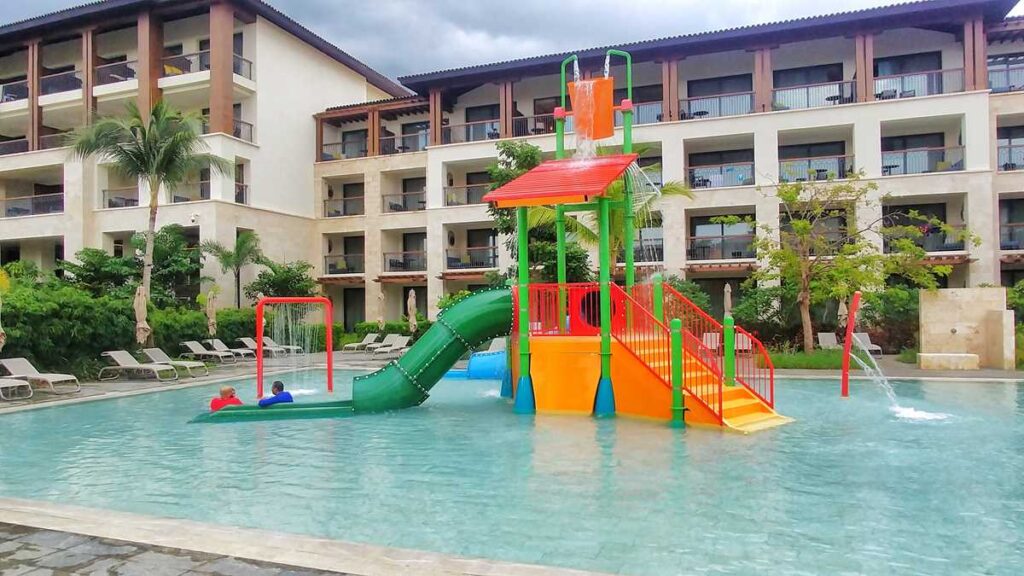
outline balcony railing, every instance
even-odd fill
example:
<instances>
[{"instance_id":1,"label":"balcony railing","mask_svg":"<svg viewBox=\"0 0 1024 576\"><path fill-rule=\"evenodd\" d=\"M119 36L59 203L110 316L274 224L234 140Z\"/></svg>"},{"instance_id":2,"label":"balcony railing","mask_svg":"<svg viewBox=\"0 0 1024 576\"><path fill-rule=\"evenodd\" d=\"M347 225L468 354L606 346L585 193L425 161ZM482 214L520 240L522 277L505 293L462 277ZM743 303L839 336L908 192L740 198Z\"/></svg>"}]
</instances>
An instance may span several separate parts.
<instances>
[{"instance_id":1,"label":"balcony railing","mask_svg":"<svg viewBox=\"0 0 1024 576\"><path fill-rule=\"evenodd\" d=\"M249 185L245 183L239 182L235 182L235 203L247 205L249 204Z\"/></svg>"},{"instance_id":2,"label":"balcony railing","mask_svg":"<svg viewBox=\"0 0 1024 576\"><path fill-rule=\"evenodd\" d=\"M965 250L965 242L961 238L948 234L940 228L926 225L927 229L923 231L923 236L913 238L913 242L929 253L942 252L961 251ZM892 251L892 247L887 239L884 243L884 249L887 253Z\"/></svg>"},{"instance_id":3,"label":"balcony railing","mask_svg":"<svg viewBox=\"0 0 1024 576\"><path fill-rule=\"evenodd\" d=\"M753 113L754 92L742 92L728 94L688 98L680 100L680 114L682 119L695 119L721 117Z\"/></svg>"},{"instance_id":4,"label":"balcony railing","mask_svg":"<svg viewBox=\"0 0 1024 576\"><path fill-rule=\"evenodd\" d=\"M429 142L429 131L424 131L414 134L380 137L380 154L385 155L422 151L425 150Z\"/></svg>"},{"instance_id":5,"label":"balcony railing","mask_svg":"<svg viewBox=\"0 0 1024 576\"><path fill-rule=\"evenodd\" d=\"M633 124L636 125L657 123L662 121L662 102L657 102L635 103L633 106ZM614 117L614 125L618 127L623 125L623 117L621 111L616 111Z\"/></svg>"},{"instance_id":6,"label":"balcony railing","mask_svg":"<svg viewBox=\"0 0 1024 576\"><path fill-rule=\"evenodd\" d=\"M324 270L326 275L362 274L365 273L365 254L353 254L331 255L324 256Z\"/></svg>"},{"instance_id":7,"label":"balcony railing","mask_svg":"<svg viewBox=\"0 0 1024 576\"><path fill-rule=\"evenodd\" d=\"M28 140L24 138L16 139L0 141L0 156L25 152L29 151L29 145Z\"/></svg>"},{"instance_id":8,"label":"balcony railing","mask_svg":"<svg viewBox=\"0 0 1024 576\"><path fill-rule=\"evenodd\" d=\"M44 76L40 79L40 95L48 95L63 92L82 89L82 74L80 71L72 70L70 71Z\"/></svg>"},{"instance_id":9,"label":"balcony railing","mask_svg":"<svg viewBox=\"0 0 1024 576\"><path fill-rule=\"evenodd\" d=\"M64 147L68 145L67 143L68 133L57 133L44 135L39 137L39 149L51 149Z\"/></svg>"},{"instance_id":10,"label":"balcony railing","mask_svg":"<svg viewBox=\"0 0 1024 576\"><path fill-rule=\"evenodd\" d=\"M1000 225L1000 250L1024 250L1024 222L1007 222Z\"/></svg>"},{"instance_id":11,"label":"balcony railing","mask_svg":"<svg viewBox=\"0 0 1024 576\"><path fill-rule=\"evenodd\" d=\"M773 110L804 109L851 103L856 102L855 82L851 81L812 84L782 88L773 90Z\"/></svg>"},{"instance_id":12,"label":"balcony railing","mask_svg":"<svg viewBox=\"0 0 1024 576\"><path fill-rule=\"evenodd\" d=\"M209 70L210 70L210 51L204 51L191 54L165 57L162 62L163 66L161 77L169 77Z\"/></svg>"},{"instance_id":13,"label":"balcony railing","mask_svg":"<svg viewBox=\"0 0 1024 576\"><path fill-rule=\"evenodd\" d=\"M988 66L988 79L989 87L994 93L1014 91L1024 89L1024 64L1013 65L1005 64L1003 65Z\"/></svg>"},{"instance_id":14,"label":"balcony railing","mask_svg":"<svg viewBox=\"0 0 1024 576\"><path fill-rule=\"evenodd\" d=\"M821 181L829 178L840 179L846 178L854 174L854 156L835 156L788 159L780 161L779 170L779 178L781 182L814 181Z\"/></svg>"},{"instance_id":15,"label":"balcony railing","mask_svg":"<svg viewBox=\"0 0 1024 576\"><path fill-rule=\"evenodd\" d=\"M411 251L409 252L396 252L383 254L383 268L384 272L418 272L425 271L427 267L427 256L425 251Z\"/></svg>"},{"instance_id":16,"label":"balcony railing","mask_svg":"<svg viewBox=\"0 0 1024 576\"><path fill-rule=\"evenodd\" d=\"M491 184L474 184L476 185L454 186L448 186L444 188L445 197L444 202L444 206L460 206L478 204L483 204L483 197L491 188Z\"/></svg>"},{"instance_id":17,"label":"balcony railing","mask_svg":"<svg viewBox=\"0 0 1024 576\"><path fill-rule=\"evenodd\" d=\"M21 80L0 85L0 103L4 103L9 102L26 99L28 98L28 80Z\"/></svg>"},{"instance_id":18,"label":"balcony railing","mask_svg":"<svg viewBox=\"0 0 1024 576\"><path fill-rule=\"evenodd\" d=\"M382 195L382 210L386 213L417 211L424 210L426 206L425 195L425 191L407 193Z\"/></svg>"},{"instance_id":19,"label":"balcony railing","mask_svg":"<svg viewBox=\"0 0 1024 576\"><path fill-rule=\"evenodd\" d=\"M238 54L233 54L233 73L248 79L253 79L253 63Z\"/></svg>"},{"instance_id":20,"label":"balcony railing","mask_svg":"<svg viewBox=\"0 0 1024 576\"><path fill-rule=\"evenodd\" d=\"M342 159L361 158L368 156L368 139L358 139L343 142L325 143L322 148L321 157L322 161L338 160Z\"/></svg>"},{"instance_id":21,"label":"balcony railing","mask_svg":"<svg viewBox=\"0 0 1024 576\"><path fill-rule=\"evenodd\" d=\"M998 147L997 154L997 169L1000 171L1014 171L1024 169L1024 145L1008 145Z\"/></svg>"},{"instance_id":22,"label":"balcony railing","mask_svg":"<svg viewBox=\"0 0 1024 576\"><path fill-rule=\"evenodd\" d=\"M329 199L324 201L324 217L329 218L346 216L361 215L365 214L365 200L363 196L357 197L348 197L337 199Z\"/></svg>"},{"instance_id":23,"label":"balcony railing","mask_svg":"<svg viewBox=\"0 0 1024 576\"><path fill-rule=\"evenodd\" d=\"M754 185L754 163L733 163L732 164L712 165L689 168L688 175L691 188L707 188L726 187Z\"/></svg>"},{"instance_id":24,"label":"balcony railing","mask_svg":"<svg viewBox=\"0 0 1024 576\"><path fill-rule=\"evenodd\" d=\"M233 137L249 142L253 142L253 124L236 118L233 121Z\"/></svg>"},{"instance_id":25,"label":"balcony railing","mask_svg":"<svg viewBox=\"0 0 1024 576\"><path fill-rule=\"evenodd\" d=\"M185 183L175 188L172 195L172 203L180 203L191 202L210 199L211 182L207 181L197 181L199 182Z\"/></svg>"},{"instance_id":26,"label":"balcony railing","mask_svg":"<svg viewBox=\"0 0 1024 576\"><path fill-rule=\"evenodd\" d=\"M129 80L137 78L138 62L134 60L130 61L107 64L96 67L94 74L96 85L106 85Z\"/></svg>"},{"instance_id":27,"label":"balcony railing","mask_svg":"<svg viewBox=\"0 0 1024 576\"><path fill-rule=\"evenodd\" d=\"M7 218L60 213L64 212L64 193L59 193L0 199L0 216Z\"/></svg>"},{"instance_id":28,"label":"balcony railing","mask_svg":"<svg viewBox=\"0 0 1024 576\"><path fill-rule=\"evenodd\" d=\"M633 255L634 263L655 263L664 261L664 239L647 239L641 240L639 239L634 242L633 251ZM624 250L620 250L616 259L616 263L625 263L625 254Z\"/></svg>"},{"instance_id":29,"label":"balcony railing","mask_svg":"<svg viewBox=\"0 0 1024 576\"><path fill-rule=\"evenodd\" d=\"M102 206L105 208L116 208L135 207L139 205L140 197L139 189L136 185L132 187L127 187L107 189L103 190Z\"/></svg>"},{"instance_id":30,"label":"balcony railing","mask_svg":"<svg viewBox=\"0 0 1024 576\"><path fill-rule=\"evenodd\" d=\"M964 69L948 69L888 76L876 77L874 81L875 99L882 100L916 97L939 94L946 94L964 91Z\"/></svg>"},{"instance_id":31,"label":"balcony railing","mask_svg":"<svg viewBox=\"0 0 1024 576\"><path fill-rule=\"evenodd\" d=\"M498 268L498 248L495 246L486 246L484 247L468 247L464 249L450 249L446 251L446 268L450 270L490 268Z\"/></svg>"},{"instance_id":32,"label":"balcony railing","mask_svg":"<svg viewBox=\"0 0 1024 576\"><path fill-rule=\"evenodd\" d=\"M500 138L500 121L496 119L445 126L442 127L442 143L446 144L470 142L496 139Z\"/></svg>"},{"instance_id":33,"label":"balcony railing","mask_svg":"<svg viewBox=\"0 0 1024 576\"><path fill-rule=\"evenodd\" d=\"M689 242L687 250L687 259L700 261L707 260L750 259L755 258L755 250L753 245L754 234L741 235L703 236L689 238Z\"/></svg>"},{"instance_id":34,"label":"balcony railing","mask_svg":"<svg viewBox=\"0 0 1024 576\"><path fill-rule=\"evenodd\" d=\"M921 148L898 151L888 151L882 153L882 172L883 176L956 171L964 170L964 147L947 147L945 148Z\"/></svg>"}]
</instances>

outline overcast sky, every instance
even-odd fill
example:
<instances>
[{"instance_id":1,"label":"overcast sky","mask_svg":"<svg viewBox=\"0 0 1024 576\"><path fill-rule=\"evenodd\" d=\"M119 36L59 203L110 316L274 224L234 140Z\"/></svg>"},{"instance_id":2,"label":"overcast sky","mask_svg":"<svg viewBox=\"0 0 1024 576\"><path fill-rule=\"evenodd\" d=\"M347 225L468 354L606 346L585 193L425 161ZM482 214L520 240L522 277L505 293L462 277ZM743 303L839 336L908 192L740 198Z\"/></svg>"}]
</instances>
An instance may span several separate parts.
<instances>
[{"instance_id":1,"label":"overcast sky","mask_svg":"<svg viewBox=\"0 0 1024 576\"><path fill-rule=\"evenodd\" d=\"M268 0L271 4L360 60L390 77L618 43L761 23L821 14L825 11L843 11L894 3L886 0L714 0L517 0L510 2L491 0L376 0L368 3L354 0ZM0 22L6 23L79 4L83 0L35 0L31 2L0 0ZM629 12L621 13L621 6L629 6ZM1020 5L1014 12L1022 13Z\"/></svg>"}]
</instances>

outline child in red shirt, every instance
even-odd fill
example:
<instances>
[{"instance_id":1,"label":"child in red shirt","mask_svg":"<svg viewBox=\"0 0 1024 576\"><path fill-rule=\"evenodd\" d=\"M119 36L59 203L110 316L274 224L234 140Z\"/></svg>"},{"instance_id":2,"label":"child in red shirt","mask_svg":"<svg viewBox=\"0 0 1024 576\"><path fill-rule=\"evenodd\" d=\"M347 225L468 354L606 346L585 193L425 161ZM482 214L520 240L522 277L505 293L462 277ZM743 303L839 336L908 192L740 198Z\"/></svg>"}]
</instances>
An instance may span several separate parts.
<instances>
[{"instance_id":1,"label":"child in red shirt","mask_svg":"<svg viewBox=\"0 0 1024 576\"><path fill-rule=\"evenodd\" d=\"M210 411L215 412L227 406L236 405L242 405L243 403L236 397L234 388L230 386L225 386L220 389L220 396L211 400L210 405Z\"/></svg>"}]
</instances>

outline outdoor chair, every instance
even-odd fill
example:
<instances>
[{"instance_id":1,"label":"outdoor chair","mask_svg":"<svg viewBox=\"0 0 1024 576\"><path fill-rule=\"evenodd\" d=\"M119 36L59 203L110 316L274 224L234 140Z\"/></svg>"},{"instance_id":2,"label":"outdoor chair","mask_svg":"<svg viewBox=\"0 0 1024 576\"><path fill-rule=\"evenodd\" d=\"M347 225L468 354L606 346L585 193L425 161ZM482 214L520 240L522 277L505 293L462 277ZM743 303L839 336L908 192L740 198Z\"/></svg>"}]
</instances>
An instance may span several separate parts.
<instances>
[{"instance_id":1,"label":"outdoor chair","mask_svg":"<svg viewBox=\"0 0 1024 576\"><path fill-rule=\"evenodd\" d=\"M838 349L842 348L837 339L836 334L829 332L817 333L817 337L819 348L825 350Z\"/></svg>"},{"instance_id":2,"label":"outdoor chair","mask_svg":"<svg viewBox=\"0 0 1024 576\"><path fill-rule=\"evenodd\" d=\"M173 360L161 348L145 348L142 353L153 363L170 365L177 369L180 368L186 370L189 376L194 378L196 376L193 372L193 369L202 369L204 372L203 376L208 376L210 372L206 364L202 362L183 360Z\"/></svg>"},{"instance_id":3,"label":"outdoor chair","mask_svg":"<svg viewBox=\"0 0 1024 576\"><path fill-rule=\"evenodd\" d=\"M140 363L128 351L120 350L103 352L102 355L113 361L116 365L103 367L98 374L98 379L102 381L116 379L123 374L140 373L147 374L159 381L173 381L178 379L178 372L172 365L151 363L146 364ZM166 378L162 375L168 372L172 373L173 377ZM106 376L111 373L114 376Z\"/></svg>"},{"instance_id":4,"label":"outdoor chair","mask_svg":"<svg viewBox=\"0 0 1024 576\"><path fill-rule=\"evenodd\" d=\"M18 379L0 378L0 400L7 401L30 399L33 395L33 389L31 383L27 381Z\"/></svg>"},{"instance_id":5,"label":"outdoor chair","mask_svg":"<svg viewBox=\"0 0 1024 576\"><path fill-rule=\"evenodd\" d=\"M24 358L0 359L0 366L4 367L12 378L18 380L24 380L34 385L42 385L48 388L52 394L68 394L80 392L81 386L76 376L68 374L46 373L40 373L31 362ZM56 385L67 385L70 389L63 391L58 391Z\"/></svg>"},{"instance_id":6,"label":"outdoor chair","mask_svg":"<svg viewBox=\"0 0 1024 576\"><path fill-rule=\"evenodd\" d=\"M276 343L273 339L268 336L263 336L264 347L283 348L287 354L304 354L307 352L302 347L293 345L284 345Z\"/></svg>"},{"instance_id":7,"label":"outdoor chair","mask_svg":"<svg viewBox=\"0 0 1024 576\"><path fill-rule=\"evenodd\" d=\"M402 336L399 334L387 334L381 342L377 343L369 344L365 346L365 351L372 352L379 348L386 346L391 346L397 339Z\"/></svg>"},{"instance_id":8,"label":"outdoor chair","mask_svg":"<svg viewBox=\"0 0 1024 576\"><path fill-rule=\"evenodd\" d=\"M248 358L255 359L255 353L253 350L246 348L228 348L220 339L214 338L205 340L204 341L213 351L224 352L230 352L235 356L243 359Z\"/></svg>"},{"instance_id":9,"label":"outdoor chair","mask_svg":"<svg viewBox=\"0 0 1024 576\"><path fill-rule=\"evenodd\" d=\"M352 343L344 345L342 349L343 352L352 352L364 350L367 346L376 342L379 336L379 333L371 333L366 335L362 341L357 343Z\"/></svg>"},{"instance_id":10,"label":"outdoor chair","mask_svg":"<svg viewBox=\"0 0 1024 576\"><path fill-rule=\"evenodd\" d=\"M375 357L379 355L399 355L403 352L408 349L408 344L411 338L410 336L399 336L390 346L383 346L374 350L373 354Z\"/></svg>"},{"instance_id":11,"label":"outdoor chair","mask_svg":"<svg viewBox=\"0 0 1024 576\"><path fill-rule=\"evenodd\" d=\"M263 351L266 355L272 357L286 353L284 348L269 346L268 347L264 341ZM238 339L245 347L251 350L255 353L258 349L257 343L254 339L247 337L243 337Z\"/></svg>"},{"instance_id":12,"label":"outdoor chair","mask_svg":"<svg viewBox=\"0 0 1024 576\"><path fill-rule=\"evenodd\" d=\"M229 359L231 363L238 362L234 354L230 352L212 351L205 348L198 341L186 341L179 344L187 350L179 356L182 358L188 358L196 360L209 359L217 360L225 364Z\"/></svg>"},{"instance_id":13,"label":"outdoor chair","mask_svg":"<svg viewBox=\"0 0 1024 576\"><path fill-rule=\"evenodd\" d=\"M872 343L869 334L861 332L863 333L854 333L853 337L858 344L872 355L876 355L878 356L882 355L882 347Z\"/></svg>"}]
</instances>

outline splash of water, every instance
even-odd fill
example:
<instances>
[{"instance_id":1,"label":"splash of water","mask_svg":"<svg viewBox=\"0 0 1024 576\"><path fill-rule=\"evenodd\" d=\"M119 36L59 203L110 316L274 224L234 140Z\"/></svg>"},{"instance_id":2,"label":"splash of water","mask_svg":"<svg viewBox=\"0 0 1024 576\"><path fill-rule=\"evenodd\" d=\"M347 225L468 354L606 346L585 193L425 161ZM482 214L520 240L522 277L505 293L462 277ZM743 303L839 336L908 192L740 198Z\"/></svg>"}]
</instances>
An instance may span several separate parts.
<instances>
[{"instance_id":1,"label":"splash of water","mask_svg":"<svg viewBox=\"0 0 1024 576\"><path fill-rule=\"evenodd\" d=\"M952 416L949 414L928 412L900 405L892 385L864 344L859 339L853 338L853 344L862 354L850 354L851 358L855 361L870 379L885 392L890 402L890 411L899 419L917 421L931 421L944 420Z\"/></svg>"}]
</instances>

